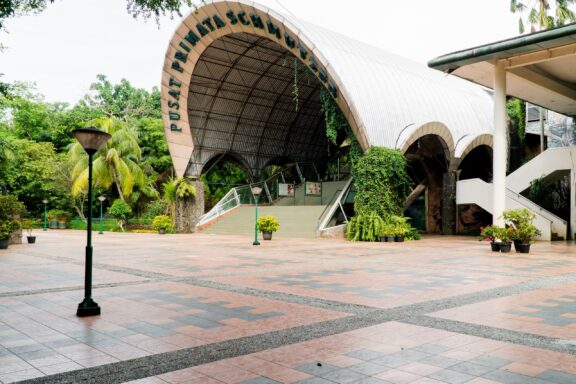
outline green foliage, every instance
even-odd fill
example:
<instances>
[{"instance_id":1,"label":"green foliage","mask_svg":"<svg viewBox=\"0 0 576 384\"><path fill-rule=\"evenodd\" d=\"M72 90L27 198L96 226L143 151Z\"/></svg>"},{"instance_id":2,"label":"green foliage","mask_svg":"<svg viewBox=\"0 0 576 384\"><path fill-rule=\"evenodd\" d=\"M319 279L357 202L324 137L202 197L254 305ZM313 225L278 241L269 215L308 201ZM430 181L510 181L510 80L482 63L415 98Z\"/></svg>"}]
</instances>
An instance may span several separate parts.
<instances>
[{"instance_id":1,"label":"green foliage","mask_svg":"<svg viewBox=\"0 0 576 384\"><path fill-rule=\"evenodd\" d=\"M108 209L108 213L117 220L120 227L123 232L125 229L125 222L128 217L132 214L132 210L130 206L124 201L120 199L116 199L113 203Z\"/></svg>"},{"instance_id":2,"label":"green foliage","mask_svg":"<svg viewBox=\"0 0 576 384\"><path fill-rule=\"evenodd\" d=\"M280 224L276 218L272 215L266 215L258 218L257 225L258 231L263 232L275 232L279 229L280 225Z\"/></svg>"},{"instance_id":3,"label":"green foliage","mask_svg":"<svg viewBox=\"0 0 576 384\"><path fill-rule=\"evenodd\" d=\"M155 217L152 223L152 227L157 230L163 229L167 232L173 232L174 228L172 224L172 220L169 216L165 215L159 215Z\"/></svg>"},{"instance_id":4,"label":"green foliage","mask_svg":"<svg viewBox=\"0 0 576 384\"><path fill-rule=\"evenodd\" d=\"M90 88L93 93L85 98L87 104L104 112L105 115L127 120L144 117L161 118L160 91L155 87L151 93L143 89L136 88L131 85L129 81L122 79L119 84L112 84L105 75L100 74L96 76L98 81L91 84Z\"/></svg>"},{"instance_id":5,"label":"green foliage","mask_svg":"<svg viewBox=\"0 0 576 384\"><path fill-rule=\"evenodd\" d=\"M23 219L21 222L21 228L26 230L28 234L28 236L32 236L33 232L34 229L42 227L42 222L38 220L30 219Z\"/></svg>"},{"instance_id":6,"label":"green foliage","mask_svg":"<svg viewBox=\"0 0 576 384\"><path fill-rule=\"evenodd\" d=\"M510 0L510 11L513 13L520 13L519 24L519 31L522 35L525 31L524 21L521 14L527 14L526 20L531 28L529 32L535 32L538 30L548 29L552 28L576 21L576 15L574 11L574 0L556 0L555 5L551 5L551 1L545 0L528 1L526 0Z\"/></svg>"},{"instance_id":7,"label":"green foliage","mask_svg":"<svg viewBox=\"0 0 576 384\"><path fill-rule=\"evenodd\" d=\"M20 222L18 218L20 214L24 213L24 207L22 203L14 196L9 195L5 196L0 195L0 239L4 239L9 238L10 234L14 232L20 228Z\"/></svg>"},{"instance_id":8,"label":"green foliage","mask_svg":"<svg viewBox=\"0 0 576 384\"><path fill-rule=\"evenodd\" d=\"M108 133L112 136L100 149L94 156L93 165L93 175L95 184L106 189L114 184L120 198L125 201L129 199L135 187L152 196L156 190L150 190L148 180L140 165L141 153L135 130L122 121L114 118L94 119L89 123ZM72 178L74 182L71 195L75 196L87 190L88 184L88 157L80 144L76 142L70 146L69 154L71 159L76 165L72 171Z\"/></svg>"},{"instance_id":9,"label":"green foliage","mask_svg":"<svg viewBox=\"0 0 576 384\"><path fill-rule=\"evenodd\" d=\"M220 162L209 168L209 170L201 176L201 180L204 184L204 188L205 210L208 211L232 188L239 185L249 184L249 180L244 171L239 167L228 162Z\"/></svg>"},{"instance_id":10,"label":"green foliage","mask_svg":"<svg viewBox=\"0 0 576 384\"><path fill-rule=\"evenodd\" d=\"M141 148L142 156L143 161L148 162L157 173L164 173L171 169L172 165L172 160L169 153L168 146L164 133L163 121L159 118L144 117L134 121L134 125L138 133L138 141Z\"/></svg>"},{"instance_id":11,"label":"green foliage","mask_svg":"<svg viewBox=\"0 0 576 384\"><path fill-rule=\"evenodd\" d=\"M525 138L525 102L519 99L512 98L508 100L506 105L507 109L507 113L510 119L510 130L515 132L510 132L511 134L515 134L522 143Z\"/></svg>"},{"instance_id":12,"label":"green foliage","mask_svg":"<svg viewBox=\"0 0 576 384\"><path fill-rule=\"evenodd\" d=\"M146 216L150 218L154 218L156 216L160 215L164 215L169 212L170 208L169 204L166 200L162 199L156 199L158 200L154 200L147 205Z\"/></svg>"},{"instance_id":13,"label":"green foliage","mask_svg":"<svg viewBox=\"0 0 576 384\"><path fill-rule=\"evenodd\" d=\"M526 244L533 241L535 237L541 235L541 232L532 224L536 216L535 213L527 209L516 209L514 210L510 210L504 211L503 216L505 222L509 227L512 232L510 236L512 238L520 240L522 243Z\"/></svg>"},{"instance_id":14,"label":"green foliage","mask_svg":"<svg viewBox=\"0 0 576 384\"><path fill-rule=\"evenodd\" d=\"M362 211L357 214L348 222L347 229L347 239L351 241L371 241L369 242L379 241L379 238L387 228L385 223L381 216L380 217L376 211L372 210L373 211Z\"/></svg>"},{"instance_id":15,"label":"green foliage","mask_svg":"<svg viewBox=\"0 0 576 384\"><path fill-rule=\"evenodd\" d=\"M321 105L321 109L324 115L326 130L326 136L331 143L337 145L339 144L339 139L343 139L342 145L347 144L349 147L350 160L353 166L362 154L362 150L349 124L344 115L329 92L322 88L320 93Z\"/></svg>"},{"instance_id":16,"label":"green foliage","mask_svg":"<svg viewBox=\"0 0 576 384\"><path fill-rule=\"evenodd\" d=\"M483 227L481 228L481 232L479 238L479 240L483 240L488 239L492 242L494 242L498 238L499 232L502 228L495 225L488 225L490 226Z\"/></svg>"},{"instance_id":17,"label":"green foliage","mask_svg":"<svg viewBox=\"0 0 576 384\"><path fill-rule=\"evenodd\" d=\"M497 227L497 239L498 239L502 242L507 243L505 242L510 242L513 237L514 239L515 232L513 228L511 227Z\"/></svg>"},{"instance_id":18,"label":"green foliage","mask_svg":"<svg viewBox=\"0 0 576 384\"><path fill-rule=\"evenodd\" d=\"M410 191L410 180L406 171L406 160L400 151L382 147L372 147L354 164L352 172L356 188L355 209L357 213L375 211L379 216L384 217L391 215L401 215L403 211L403 204Z\"/></svg>"},{"instance_id":19,"label":"green foliage","mask_svg":"<svg viewBox=\"0 0 576 384\"><path fill-rule=\"evenodd\" d=\"M52 209L47 211L47 219L50 221L68 221L71 217L70 213L64 210L58 209Z\"/></svg>"}]
</instances>

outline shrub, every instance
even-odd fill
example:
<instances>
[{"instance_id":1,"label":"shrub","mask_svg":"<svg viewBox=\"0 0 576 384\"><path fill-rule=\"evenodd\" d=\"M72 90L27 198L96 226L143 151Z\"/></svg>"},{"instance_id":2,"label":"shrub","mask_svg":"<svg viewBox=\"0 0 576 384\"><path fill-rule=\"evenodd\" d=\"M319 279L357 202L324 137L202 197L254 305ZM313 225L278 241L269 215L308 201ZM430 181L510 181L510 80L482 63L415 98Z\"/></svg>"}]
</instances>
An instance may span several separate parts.
<instances>
[{"instance_id":1,"label":"shrub","mask_svg":"<svg viewBox=\"0 0 576 384\"><path fill-rule=\"evenodd\" d=\"M268 216L262 216L258 218L257 225L258 231L263 232L275 232L279 229L280 225L278 221L275 217L271 215L266 215Z\"/></svg>"},{"instance_id":2,"label":"shrub","mask_svg":"<svg viewBox=\"0 0 576 384\"><path fill-rule=\"evenodd\" d=\"M118 224L123 232L125 231L125 222L127 218L131 215L132 211L131 207L124 201L120 199L116 199L113 203L108 209L108 213L115 218L118 222Z\"/></svg>"},{"instance_id":3,"label":"shrub","mask_svg":"<svg viewBox=\"0 0 576 384\"><path fill-rule=\"evenodd\" d=\"M491 225L481 228L480 239L481 240L489 239L491 242L495 242L496 238L497 239L501 229L502 228L495 225Z\"/></svg>"},{"instance_id":4,"label":"shrub","mask_svg":"<svg viewBox=\"0 0 576 384\"><path fill-rule=\"evenodd\" d=\"M24 211L24 207L22 203L18 201L16 197L12 196L0 196L0 239L5 239L9 237L14 232L20 229L20 223L17 217Z\"/></svg>"},{"instance_id":5,"label":"shrub","mask_svg":"<svg viewBox=\"0 0 576 384\"><path fill-rule=\"evenodd\" d=\"M70 219L71 215L66 211L58 209L52 209L47 212L47 217L49 221L67 221Z\"/></svg>"},{"instance_id":6,"label":"shrub","mask_svg":"<svg viewBox=\"0 0 576 384\"><path fill-rule=\"evenodd\" d=\"M172 220L169 216L165 215L159 215L154 218L152 225L152 227L158 231L162 229L166 231L167 232L173 232L174 229L172 224Z\"/></svg>"},{"instance_id":7,"label":"shrub","mask_svg":"<svg viewBox=\"0 0 576 384\"><path fill-rule=\"evenodd\" d=\"M378 215L376 211L363 211L355 215L349 222L347 228L347 239L351 241L378 241L380 237L385 229L385 221Z\"/></svg>"},{"instance_id":8,"label":"shrub","mask_svg":"<svg viewBox=\"0 0 576 384\"><path fill-rule=\"evenodd\" d=\"M509 225L512 229L512 238L519 240L524 244L532 242L535 237L541 235L541 232L532 224L536 216L535 213L527 209L517 209L515 210L508 210L503 213L503 217L507 225Z\"/></svg>"}]
</instances>

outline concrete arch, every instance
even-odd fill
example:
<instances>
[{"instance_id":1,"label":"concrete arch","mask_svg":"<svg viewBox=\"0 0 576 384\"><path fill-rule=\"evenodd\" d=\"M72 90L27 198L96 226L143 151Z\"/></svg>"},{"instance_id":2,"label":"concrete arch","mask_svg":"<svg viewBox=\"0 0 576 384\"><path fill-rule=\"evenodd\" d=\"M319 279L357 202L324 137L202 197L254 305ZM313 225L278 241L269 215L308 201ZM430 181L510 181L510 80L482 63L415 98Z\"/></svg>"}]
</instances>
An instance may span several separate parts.
<instances>
[{"instance_id":1,"label":"concrete arch","mask_svg":"<svg viewBox=\"0 0 576 384\"><path fill-rule=\"evenodd\" d=\"M232 152L224 152L215 154L205 160L203 166L200 170L199 174L207 172L206 166L210 164L214 161L218 162L223 161L232 163L236 165L240 168L252 179L256 176L252 174L250 165L242 155Z\"/></svg>"},{"instance_id":2,"label":"concrete arch","mask_svg":"<svg viewBox=\"0 0 576 384\"><path fill-rule=\"evenodd\" d=\"M440 137L446 159L449 163L453 157L454 151L454 142L452 134L446 125L440 122L434 121L417 126L415 125L408 127L400 134L396 148L400 149L404 154L410 146L420 138L429 135L434 135ZM403 141L402 137L407 137Z\"/></svg>"},{"instance_id":3,"label":"concrete arch","mask_svg":"<svg viewBox=\"0 0 576 384\"><path fill-rule=\"evenodd\" d=\"M227 36L242 33L260 37L277 43L293 55L315 75L318 80L334 97L363 148L368 148L368 142L358 114L349 100L346 89L330 64L300 28L293 24L282 15L265 7L244 1L211 1L194 12L188 13L170 41L164 64L162 80L162 110L167 141L177 174L196 174L201 166L190 163L194 149L198 144L198 140L193 135L187 108L190 102L188 95L193 74L196 66L204 53L214 42ZM258 159L249 159L253 167L259 167L265 162ZM201 162L206 159L196 159ZM195 165L189 170L190 165Z\"/></svg>"},{"instance_id":4,"label":"concrete arch","mask_svg":"<svg viewBox=\"0 0 576 384\"><path fill-rule=\"evenodd\" d=\"M465 158L468 153L469 153L475 148L479 146L484 145L488 146L492 148L493 146L493 134L482 134L474 137L470 135L462 137L456 144L454 156L458 164ZM457 164L456 168L459 166Z\"/></svg>"}]
</instances>

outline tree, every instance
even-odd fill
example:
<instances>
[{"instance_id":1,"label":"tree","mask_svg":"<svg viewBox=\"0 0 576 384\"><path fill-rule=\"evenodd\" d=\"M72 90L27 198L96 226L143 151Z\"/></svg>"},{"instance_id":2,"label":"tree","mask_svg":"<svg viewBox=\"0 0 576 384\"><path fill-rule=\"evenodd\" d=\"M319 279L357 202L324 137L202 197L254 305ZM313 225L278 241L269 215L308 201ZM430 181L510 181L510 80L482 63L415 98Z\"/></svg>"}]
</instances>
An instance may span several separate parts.
<instances>
[{"instance_id":1,"label":"tree","mask_svg":"<svg viewBox=\"0 0 576 384\"><path fill-rule=\"evenodd\" d=\"M128 217L132 214L132 210L130 206L122 200L118 199L113 202L113 204L108 208L108 213L115 218L118 222L119 226L124 233L125 230L125 224Z\"/></svg>"},{"instance_id":2,"label":"tree","mask_svg":"<svg viewBox=\"0 0 576 384\"><path fill-rule=\"evenodd\" d=\"M127 10L132 16L136 17L141 16L145 18L155 17L157 21L160 15L172 15L176 14L181 15L180 10L184 7L189 7L193 5L192 0L127 0ZM53 3L55 0L2 0L0 3L0 29L4 28L4 20L15 16L41 12L45 9L47 5Z\"/></svg>"},{"instance_id":3,"label":"tree","mask_svg":"<svg viewBox=\"0 0 576 384\"><path fill-rule=\"evenodd\" d=\"M93 174L95 184L107 189L113 184L116 188L119 198L126 202L132 194L135 187L145 190L149 187L149 183L144 172L139 164L141 160L141 150L138 144L136 132L126 123L115 118L103 118L91 121L90 125L94 125L112 136L100 149L94 156L93 167ZM79 142L71 145L69 152L72 160L76 165L72 171L72 177L74 181L72 188L72 195L76 196L88 187L88 157Z\"/></svg>"},{"instance_id":4,"label":"tree","mask_svg":"<svg viewBox=\"0 0 576 384\"><path fill-rule=\"evenodd\" d=\"M576 0L555 0L552 6L550 0L510 0L510 9L512 13L518 13L522 15L527 13L527 21L530 26L531 33L540 30L549 29L557 26L561 26L567 23L576 22L576 16L573 5L576 4ZM522 34L525 30L524 22L522 16L519 18L519 32Z\"/></svg>"},{"instance_id":5,"label":"tree","mask_svg":"<svg viewBox=\"0 0 576 384\"><path fill-rule=\"evenodd\" d=\"M161 118L160 92L155 86L151 93L143 89L133 87L127 79L122 79L119 84L112 84L105 75L99 74L97 77L97 82L91 84L90 89L92 92L85 97L85 102L94 108L100 109L106 116L127 120L145 117Z\"/></svg>"}]
</instances>

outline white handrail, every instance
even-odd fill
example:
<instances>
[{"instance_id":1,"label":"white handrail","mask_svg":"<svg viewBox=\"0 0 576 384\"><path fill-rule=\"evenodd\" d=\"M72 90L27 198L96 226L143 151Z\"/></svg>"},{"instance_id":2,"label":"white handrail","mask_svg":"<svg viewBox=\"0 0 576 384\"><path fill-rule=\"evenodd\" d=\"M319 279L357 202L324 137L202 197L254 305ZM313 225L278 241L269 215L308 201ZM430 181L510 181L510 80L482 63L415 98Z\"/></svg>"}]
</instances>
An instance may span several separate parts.
<instances>
[{"instance_id":1,"label":"white handrail","mask_svg":"<svg viewBox=\"0 0 576 384\"><path fill-rule=\"evenodd\" d=\"M332 205L318 227L318 230L322 230L326 229L327 225L337 209L342 207L340 204L342 199L349 189L353 180L352 176L347 182L333 204Z\"/></svg>"}]
</instances>

